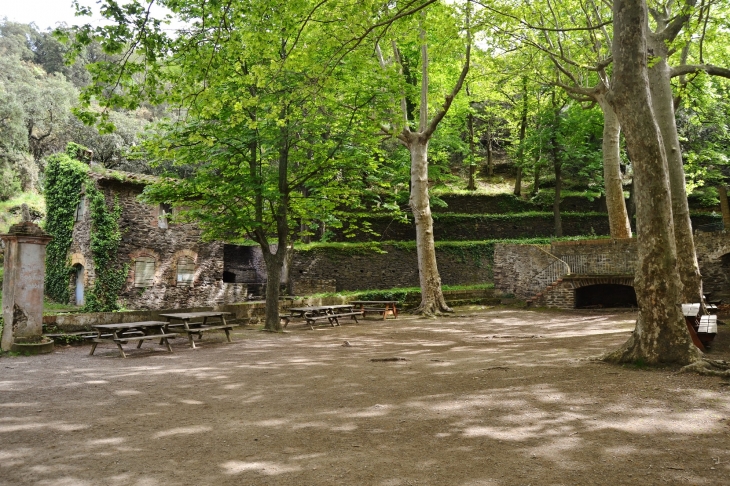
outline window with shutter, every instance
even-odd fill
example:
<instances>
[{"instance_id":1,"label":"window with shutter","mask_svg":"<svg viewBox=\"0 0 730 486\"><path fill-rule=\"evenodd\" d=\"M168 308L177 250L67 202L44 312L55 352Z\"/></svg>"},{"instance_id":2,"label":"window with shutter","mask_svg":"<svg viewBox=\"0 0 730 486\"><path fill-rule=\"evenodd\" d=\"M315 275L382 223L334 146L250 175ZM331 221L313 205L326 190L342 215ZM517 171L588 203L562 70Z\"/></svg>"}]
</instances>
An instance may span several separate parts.
<instances>
[{"instance_id":1,"label":"window with shutter","mask_svg":"<svg viewBox=\"0 0 730 486\"><path fill-rule=\"evenodd\" d=\"M151 257L140 257L135 260L135 278L134 276L135 283L135 287L150 287L154 284L155 266L155 259Z\"/></svg>"},{"instance_id":2,"label":"window with shutter","mask_svg":"<svg viewBox=\"0 0 730 486\"><path fill-rule=\"evenodd\" d=\"M195 266L194 262L191 258L183 257L178 260L177 265L177 286L183 287L187 287L192 286L193 283Z\"/></svg>"}]
</instances>

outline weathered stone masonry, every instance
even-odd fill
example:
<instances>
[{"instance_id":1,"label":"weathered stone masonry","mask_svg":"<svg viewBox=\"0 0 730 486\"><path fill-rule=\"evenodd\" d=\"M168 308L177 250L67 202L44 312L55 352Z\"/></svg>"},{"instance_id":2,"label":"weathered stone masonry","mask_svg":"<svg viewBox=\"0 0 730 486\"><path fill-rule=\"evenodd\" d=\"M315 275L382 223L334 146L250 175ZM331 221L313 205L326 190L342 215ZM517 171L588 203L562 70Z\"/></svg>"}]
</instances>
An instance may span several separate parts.
<instances>
[{"instance_id":1,"label":"weathered stone masonry","mask_svg":"<svg viewBox=\"0 0 730 486\"><path fill-rule=\"evenodd\" d=\"M547 259L535 259L537 245L495 244L495 289L504 294L511 294L524 299L532 299L533 304L562 308L573 308L575 304L575 290L590 285L609 284L633 287L633 277L636 261L636 239L620 240L601 239L596 240L562 241L540 247L570 265L572 275L563 277L548 286L537 295L530 289L530 283L545 265L550 263ZM710 300L721 300L726 303L730 302L730 231L714 232L695 232L694 239L705 294L710 294Z\"/></svg>"},{"instance_id":2,"label":"weathered stone masonry","mask_svg":"<svg viewBox=\"0 0 730 486\"><path fill-rule=\"evenodd\" d=\"M266 281L266 272L260 248L230 245L219 242L203 243L200 238L202 232L193 224L160 224L161 208L142 203L138 198L150 177L115 172L107 175L91 173L94 182L104 194L108 204L114 204L115 198L122 208L120 223L122 238L117 263L130 265L126 283L120 295L121 305L130 309L186 308L226 304L246 300L248 294L263 295L262 286ZM384 254L369 250L360 253L334 248L321 248L295 253L291 269L292 291L297 295L345 290L378 289L419 285L416 249L384 245ZM491 282L492 269L487 257L464 256L437 248L439 270L444 284L473 284ZM87 209L75 224L72 244L69 253L72 265L84 267L84 287L89 289L100 269L95 269L90 249L90 215ZM185 259L194 261L192 285L180 285L178 281L178 265ZM72 289L76 287L75 274L68 282ZM138 283L144 277L148 277L144 286Z\"/></svg>"},{"instance_id":3,"label":"weathered stone masonry","mask_svg":"<svg viewBox=\"0 0 730 486\"><path fill-rule=\"evenodd\" d=\"M223 243L201 243L200 230L189 224L174 224L160 225L160 209L141 202L138 198L146 182L142 180L130 179L121 180L112 177L91 173L91 177L105 196L108 204L118 201L122 209L120 227L122 238L118 258L119 265L129 264L128 279L119 297L123 307L145 309L168 308L180 308L229 303L246 299L246 285L223 283ZM90 249L90 213L86 210L81 220L75 223L70 256L72 264L84 265L86 288L92 285L98 271L104 271L94 267ZM146 258L154 260L154 273L151 285L144 287L135 285L135 261ZM182 258L190 258L195 264L192 285L180 286L177 281L177 266ZM70 285L75 285L73 277Z\"/></svg>"}]
</instances>

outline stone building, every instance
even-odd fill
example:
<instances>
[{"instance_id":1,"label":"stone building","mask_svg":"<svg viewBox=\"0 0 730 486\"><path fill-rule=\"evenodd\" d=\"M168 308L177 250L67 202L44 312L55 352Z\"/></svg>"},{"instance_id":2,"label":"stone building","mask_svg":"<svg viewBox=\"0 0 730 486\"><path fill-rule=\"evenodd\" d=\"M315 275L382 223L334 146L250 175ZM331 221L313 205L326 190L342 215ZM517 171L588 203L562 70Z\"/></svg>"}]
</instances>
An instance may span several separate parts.
<instances>
[{"instance_id":1,"label":"stone building","mask_svg":"<svg viewBox=\"0 0 730 486\"><path fill-rule=\"evenodd\" d=\"M219 242L202 243L200 230L191 224L176 224L167 219L176 210L164 204L148 205L137 199L143 189L153 178L149 176L113 171L98 173L92 171L88 174L109 203L116 198L122 209L120 224L122 239L118 255L118 263L128 265L127 279L119 298L123 307L135 309L183 308L236 302L246 299L247 285L224 279L224 253L226 245ZM72 290L72 304L83 305L85 291L103 269L95 268L90 248L90 233L91 225L87 198L83 196L76 210L72 244L69 251L71 263L75 270L70 283Z\"/></svg>"}]
</instances>

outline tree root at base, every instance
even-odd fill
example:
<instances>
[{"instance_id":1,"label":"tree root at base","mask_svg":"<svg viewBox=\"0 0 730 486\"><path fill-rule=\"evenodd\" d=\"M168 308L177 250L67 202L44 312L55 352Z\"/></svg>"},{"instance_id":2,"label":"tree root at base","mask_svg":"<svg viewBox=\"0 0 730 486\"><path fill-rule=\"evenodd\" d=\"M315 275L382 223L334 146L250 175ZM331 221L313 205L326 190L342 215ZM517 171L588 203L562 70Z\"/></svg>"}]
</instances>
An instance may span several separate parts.
<instances>
[{"instance_id":1,"label":"tree root at base","mask_svg":"<svg viewBox=\"0 0 730 486\"><path fill-rule=\"evenodd\" d=\"M449 314L455 312L451 308L445 305L444 306L430 305L421 305L410 312L415 315L419 315L423 317L435 317L444 315Z\"/></svg>"},{"instance_id":2,"label":"tree root at base","mask_svg":"<svg viewBox=\"0 0 730 486\"><path fill-rule=\"evenodd\" d=\"M730 363L723 360L714 360L703 358L681 368L680 372L685 373L691 372L707 376L718 376L728 378L730 378Z\"/></svg>"}]
</instances>

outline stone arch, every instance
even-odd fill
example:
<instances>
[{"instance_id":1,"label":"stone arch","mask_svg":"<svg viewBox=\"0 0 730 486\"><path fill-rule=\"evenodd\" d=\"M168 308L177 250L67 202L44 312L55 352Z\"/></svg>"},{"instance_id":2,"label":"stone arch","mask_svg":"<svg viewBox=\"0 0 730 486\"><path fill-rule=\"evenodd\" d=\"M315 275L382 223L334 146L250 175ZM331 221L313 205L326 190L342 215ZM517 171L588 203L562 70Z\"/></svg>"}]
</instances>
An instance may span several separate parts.
<instances>
[{"instance_id":1,"label":"stone arch","mask_svg":"<svg viewBox=\"0 0 730 486\"><path fill-rule=\"evenodd\" d=\"M634 287L634 278L626 276L607 276L603 277L584 277L573 279L574 305L575 308L583 308L596 306L609 307L632 307L637 305Z\"/></svg>"},{"instance_id":2,"label":"stone arch","mask_svg":"<svg viewBox=\"0 0 730 486\"><path fill-rule=\"evenodd\" d=\"M82 253L76 252L70 255L71 266L80 265L87 267L87 265L85 257Z\"/></svg>"}]
</instances>

